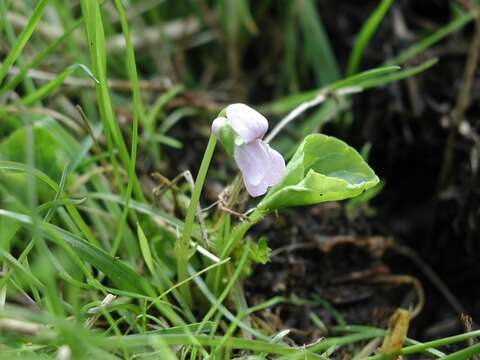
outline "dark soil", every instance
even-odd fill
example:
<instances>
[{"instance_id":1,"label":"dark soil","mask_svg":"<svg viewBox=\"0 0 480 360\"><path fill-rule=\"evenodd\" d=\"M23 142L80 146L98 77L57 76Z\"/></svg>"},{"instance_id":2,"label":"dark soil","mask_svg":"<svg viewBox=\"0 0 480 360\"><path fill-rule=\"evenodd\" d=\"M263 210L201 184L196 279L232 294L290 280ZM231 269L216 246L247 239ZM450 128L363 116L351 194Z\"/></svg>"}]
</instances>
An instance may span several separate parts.
<instances>
[{"instance_id":1,"label":"dark soil","mask_svg":"<svg viewBox=\"0 0 480 360\"><path fill-rule=\"evenodd\" d=\"M451 116L462 81L467 53L475 26L471 25L450 36L412 62L416 63L435 56L440 60L438 64L419 76L354 96L351 127L339 126L334 120L322 132L338 136L358 149L368 142L372 145L369 157L370 164L385 183L383 190L367 205L347 214L345 203L326 204L308 208L289 209L267 219L255 227L251 237L266 235L273 253L269 264L256 266L247 286L246 294L251 306L278 295L303 300L303 305L279 305L258 315L258 321L274 330L294 329L291 338L300 343L312 341L322 334L309 318L310 311L316 314L328 327L340 323L386 326L388 319L397 308L414 306L418 300L412 281L419 280L425 293L425 304L420 314L412 320L409 335L420 340L442 337L465 331L459 315L463 312L472 316L475 323L480 323L480 233L480 191L478 171L478 145L469 136L457 135L453 149L454 161L444 183L439 185L445 149L450 130ZM451 12L448 0L422 1L399 0L388 14L367 50L362 61L362 69L373 68L451 20ZM378 2L373 0L351 1L335 1L326 0L316 2L336 55L343 69L356 34ZM275 21L275 13L265 17L265 31L259 34L254 48L246 50L249 55L241 65L246 78L255 78L255 87L239 82L240 94L250 94L236 99L254 104L275 100L270 78L263 77L259 63L267 46L272 46L268 25ZM194 151L168 154L169 159L175 159L177 170L197 169L205 141L196 135L209 126L195 124L195 132L185 124L174 136L186 141ZM465 118L474 134L478 133L480 86L475 81ZM223 170L226 159L220 153L214 161L212 177L226 182L231 176ZM401 32L395 24L394 13L403 20L407 32ZM210 181L206 187L214 194L220 187ZM315 88L313 80L300 84L303 89Z\"/></svg>"},{"instance_id":2,"label":"dark soil","mask_svg":"<svg viewBox=\"0 0 480 360\"><path fill-rule=\"evenodd\" d=\"M253 305L275 295L293 296L314 301L309 306L281 305L263 314L263 319L274 328L295 328L300 342L315 338L317 329L309 319L309 312L314 311L327 326L338 323L328 308L315 302L319 298L328 302L347 323L385 326L388 318L397 307L406 307L416 303L412 284L395 285L395 280L385 281L387 275L409 275L418 279L424 287L426 302L421 314L412 321L410 336L421 339L445 336L464 331L459 312L470 314L475 322L480 323L480 268L479 219L480 188L477 170L478 155L475 151L475 142L463 136L456 136L453 166L448 174L446 184L438 186L446 143L450 129L444 125L455 105L457 92L462 81L468 46L473 35L473 25L443 41L430 51L431 55L438 56L441 61L434 68L415 78L356 96L353 111L353 126L346 130L330 124L324 132L337 135L359 148L366 142L371 142L370 164L385 182L384 190L369 204L371 212L361 211L347 218L344 205L329 204L310 208L292 209L268 220L256 227L258 234L267 234L273 253L270 264L256 267L254 275L248 283L248 297ZM365 68L376 66L384 59L415 42L426 31L448 22L450 14L448 1L398 1L395 10L402 15L412 38L403 38L394 30L392 13L386 18L367 53L363 64ZM377 1L319 1L318 6L329 34L335 34L335 53L340 58L346 59L355 34ZM475 133L480 125L478 102L480 87L474 84L471 103L465 116ZM443 283L435 284L428 273L431 268ZM455 300L448 301L442 292L450 291Z\"/></svg>"}]
</instances>

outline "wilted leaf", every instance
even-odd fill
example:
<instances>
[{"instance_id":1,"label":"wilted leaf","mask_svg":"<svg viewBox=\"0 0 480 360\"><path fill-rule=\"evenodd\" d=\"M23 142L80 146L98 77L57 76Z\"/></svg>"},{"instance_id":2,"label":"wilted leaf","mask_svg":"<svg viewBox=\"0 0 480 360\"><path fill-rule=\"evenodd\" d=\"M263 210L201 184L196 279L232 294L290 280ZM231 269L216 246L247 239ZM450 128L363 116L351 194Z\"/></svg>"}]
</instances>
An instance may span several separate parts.
<instances>
[{"instance_id":1,"label":"wilted leaf","mask_svg":"<svg viewBox=\"0 0 480 360\"><path fill-rule=\"evenodd\" d=\"M390 317L386 334L381 348L379 353L388 353L397 351L401 349L406 339L408 331L410 318L410 311L403 309L397 309L394 314ZM393 356L392 359L397 359L398 357Z\"/></svg>"}]
</instances>

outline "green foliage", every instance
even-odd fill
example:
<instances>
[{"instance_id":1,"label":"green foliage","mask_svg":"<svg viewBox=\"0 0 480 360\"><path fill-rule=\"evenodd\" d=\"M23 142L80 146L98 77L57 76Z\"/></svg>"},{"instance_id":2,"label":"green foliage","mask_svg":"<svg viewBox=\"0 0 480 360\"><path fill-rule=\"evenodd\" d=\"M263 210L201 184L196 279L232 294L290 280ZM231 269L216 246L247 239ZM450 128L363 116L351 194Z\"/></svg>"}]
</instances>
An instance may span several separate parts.
<instances>
[{"instance_id":1,"label":"green foliage","mask_svg":"<svg viewBox=\"0 0 480 360\"><path fill-rule=\"evenodd\" d=\"M151 273L153 274L154 272L154 268L152 256L149 243L146 237L144 232L139 223L137 223L137 234L140 246L141 251L146 265Z\"/></svg>"},{"instance_id":2,"label":"green foliage","mask_svg":"<svg viewBox=\"0 0 480 360\"><path fill-rule=\"evenodd\" d=\"M320 134L314 134L306 137L287 166L286 174L283 180L271 189L257 207L269 211L285 207L316 204L321 202L342 200L356 196L376 185L379 179L357 151L338 139Z\"/></svg>"},{"instance_id":3,"label":"green foliage","mask_svg":"<svg viewBox=\"0 0 480 360\"><path fill-rule=\"evenodd\" d=\"M46 121L41 124L32 125L31 131L35 147L42 150L34 152L34 156L33 160L35 167L53 179L60 179L63 169L69 161L69 155L59 137L55 136L55 130L59 130L62 135L62 129L57 129ZM11 161L21 163L26 157L28 149L27 137L28 125L19 128L13 132L0 143L0 160ZM14 198L28 204L27 192L24 190L29 187L28 180L28 175L25 173L20 173L4 172L0 171L0 188L4 187L7 190L4 196L0 196L0 199ZM53 194L52 189L44 184L38 184L37 189L38 197L43 201L48 201Z\"/></svg>"},{"instance_id":4,"label":"green foliage","mask_svg":"<svg viewBox=\"0 0 480 360\"><path fill-rule=\"evenodd\" d=\"M349 75L356 73L356 72L361 60L361 58L366 47L373 36L376 30L385 16L387 12L393 4L393 0L382 0L377 7L371 14L363 26L360 32L357 37L349 59L346 73Z\"/></svg>"},{"instance_id":5,"label":"green foliage","mask_svg":"<svg viewBox=\"0 0 480 360\"><path fill-rule=\"evenodd\" d=\"M230 124L226 123L225 124L225 125L220 128L219 135L219 139L225 150L230 157L232 157L234 153L234 147L237 136L238 137L233 129Z\"/></svg>"},{"instance_id":6,"label":"green foliage","mask_svg":"<svg viewBox=\"0 0 480 360\"><path fill-rule=\"evenodd\" d=\"M59 179L63 168L68 160L68 156L59 140L54 135L49 127L39 126L34 126L32 130L36 149L37 148L42 151L36 151L34 161L36 168L44 172L50 177L54 179ZM24 161L26 154L26 127L20 127L0 143L0 159L18 162Z\"/></svg>"},{"instance_id":7,"label":"green foliage","mask_svg":"<svg viewBox=\"0 0 480 360\"><path fill-rule=\"evenodd\" d=\"M63 82L77 70L81 70L87 74L94 82L98 83L98 81L89 69L85 65L81 64L73 64L66 69L49 82L40 88L26 96L21 99L21 105L27 105L32 104L40 100L44 97L49 95L62 85Z\"/></svg>"},{"instance_id":8,"label":"green foliage","mask_svg":"<svg viewBox=\"0 0 480 360\"><path fill-rule=\"evenodd\" d=\"M249 240L248 230L269 212L281 208L352 198L346 206L348 213L363 208L381 189L376 175L356 151L338 139L315 133L339 114L351 111L351 96L338 96L339 91L352 88L363 91L422 73L436 64L436 58L404 67L398 67L472 21L474 15L457 10L457 17L385 63L392 64L357 73L361 60L392 1L383 0L367 20L357 38L346 73L355 75L344 77L332 48L333 34L328 34L322 21L330 14L319 14L315 0L289 2L233 0L178 2L157 0L115 1L81 0L78 7L64 0L0 1L3 60L0 65L0 305L0 358L46 359L63 358L81 359L150 358L229 359L241 352L253 358L317 359L332 355L339 347L350 353L363 347L365 341L384 335L384 330L364 327L333 328L325 340L300 349L282 340L285 333L275 334L251 315L283 302L293 306L299 303L279 296L253 306L242 286L246 276L255 276L251 263L266 264L272 255L266 238L260 234L256 243ZM278 139L284 154L295 154L289 163L287 177L269 193L247 219L235 213L242 190L239 178L220 202L221 210L199 205L213 198L201 191L208 174L216 178L211 184L226 184L231 173L220 155L210 166L216 139L210 138L193 190L182 176L170 182L179 166L177 159L193 165L190 171L195 172L199 148L206 144L212 118L227 104L245 96L254 103L264 100L261 112L280 117L322 94L328 94L325 100L301 121L291 123ZM424 352L437 358L446 355L435 348L479 336L478 331L421 344L410 339L401 354ZM480 353L475 345L451 355L453 359ZM235 135L222 132L220 138L231 152ZM266 34L272 38L271 47L258 49L257 42ZM267 26L273 13L281 28ZM267 92L262 80L268 77Z\"/></svg>"},{"instance_id":9,"label":"green foliage","mask_svg":"<svg viewBox=\"0 0 480 360\"><path fill-rule=\"evenodd\" d=\"M252 261L256 263L265 264L269 262L270 260L270 256L271 250L268 246L268 242L266 238L262 237L263 238L260 238L256 244L253 244L251 249L250 250L250 257Z\"/></svg>"},{"instance_id":10,"label":"green foliage","mask_svg":"<svg viewBox=\"0 0 480 360\"><path fill-rule=\"evenodd\" d=\"M2 83L10 67L14 64L15 60L19 57L22 51L35 29L35 28L40 20L45 9L48 3L48 0L40 0L37 4L31 15L27 24L18 38L8 55L3 61L0 67L0 83Z\"/></svg>"},{"instance_id":11,"label":"green foliage","mask_svg":"<svg viewBox=\"0 0 480 360\"><path fill-rule=\"evenodd\" d=\"M315 8L315 4L313 0L300 0L298 6L298 15L304 41L306 59L312 67L316 77L317 85L325 85L334 81L340 77L338 67L329 40L325 31L321 20Z\"/></svg>"},{"instance_id":12,"label":"green foliage","mask_svg":"<svg viewBox=\"0 0 480 360\"><path fill-rule=\"evenodd\" d=\"M375 209L369 206L369 201L376 197L384 189L385 183L381 180L378 184L367 190L363 193L349 200L345 207L347 215L351 218L355 218L359 211L362 210L367 215L371 216L376 213Z\"/></svg>"},{"instance_id":13,"label":"green foliage","mask_svg":"<svg viewBox=\"0 0 480 360\"><path fill-rule=\"evenodd\" d=\"M426 36L393 58L387 61L386 64L392 65L397 64L401 64L413 58L417 55L428 49L443 39L447 36L458 30L462 28L475 18L475 14L472 10L472 12L466 13L463 14L446 25Z\"/></svg>"}]
</instances>

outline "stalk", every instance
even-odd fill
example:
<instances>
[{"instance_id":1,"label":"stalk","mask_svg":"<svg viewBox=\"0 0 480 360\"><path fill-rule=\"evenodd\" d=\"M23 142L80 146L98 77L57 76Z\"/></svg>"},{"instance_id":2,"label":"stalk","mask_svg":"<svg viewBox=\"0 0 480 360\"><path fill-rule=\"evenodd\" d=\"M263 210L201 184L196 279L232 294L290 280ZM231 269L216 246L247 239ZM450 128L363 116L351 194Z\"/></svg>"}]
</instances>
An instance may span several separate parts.
<instances>
[{"instance_id":1,"label":"stalk","mask_svg":"<svg viewBox=\"0 0 480 360\"><path fill-rule=\"evenodd\" d=\"M199 204L200 196L205 180L206 176L214 151L216 144L216 137L212 134L209 139L200 167L195 183L192 195L186 216L181 239L180 240L177 245L177 276L178 282L182 282L188 278L188 262L190 255L190 241L196 210ZM187 283L179 287L180 294L182 295L188 305L191 305L191 297L189 284Z\"/></svg>"},{"instance_id":2,"label":"stalk","mask_svg":"<svg viewBox=\"0 0 480 360\"><path fill-rule=\"evenodd\" d=\"M264 218L267 212L263 210L259 210L258 207L248 218L246 221L242 222L235 226L227 240L227 242L221 247L220 252L220 259L223 260L229 257L234 249L238 246L250 228ZM228 271L224 268L217 268L211 272L207 278L207 282L210 284L214 294L217 295L219 294L220 282L225 271ZM231 264L227 264L226 267L232 266Z\"/></svg>"}]
</instances>

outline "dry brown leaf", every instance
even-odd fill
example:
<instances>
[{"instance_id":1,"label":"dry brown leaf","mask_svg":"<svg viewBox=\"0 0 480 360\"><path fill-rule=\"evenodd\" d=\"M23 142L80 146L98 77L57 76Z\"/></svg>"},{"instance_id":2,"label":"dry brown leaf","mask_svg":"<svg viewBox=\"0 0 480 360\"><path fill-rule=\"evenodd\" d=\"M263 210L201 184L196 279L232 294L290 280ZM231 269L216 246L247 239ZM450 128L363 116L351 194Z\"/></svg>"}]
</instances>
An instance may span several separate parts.
<instances>
[{"instance_id":1,"label":"dry brown leaf","mask_svg":"<svg viewBox=\"0 0 480 360\"><path fill-rule=\"evenodd\" d=\"M380 353L389 353L397 351L401 349L406 339L408 331L411 316L409 311L404 309L397 309L393 315L391 316L389 320L387 332L380 350ZM398 355L397 357L391 358L394 360L399 359Z\"/></svg>"}]
</instances>

